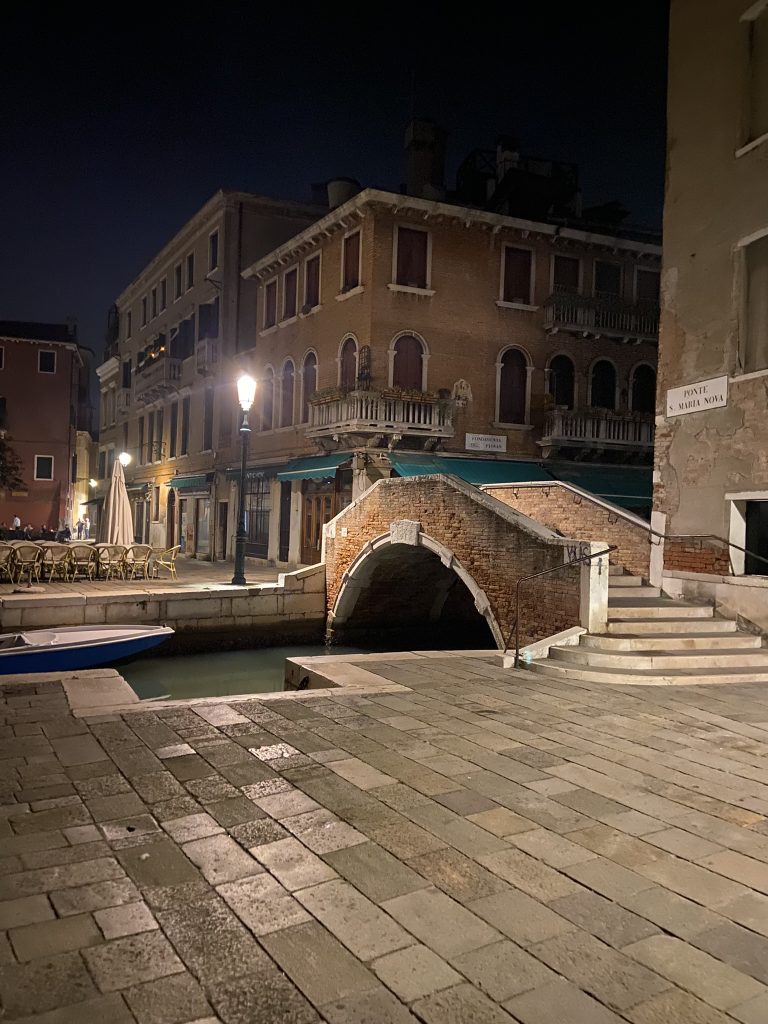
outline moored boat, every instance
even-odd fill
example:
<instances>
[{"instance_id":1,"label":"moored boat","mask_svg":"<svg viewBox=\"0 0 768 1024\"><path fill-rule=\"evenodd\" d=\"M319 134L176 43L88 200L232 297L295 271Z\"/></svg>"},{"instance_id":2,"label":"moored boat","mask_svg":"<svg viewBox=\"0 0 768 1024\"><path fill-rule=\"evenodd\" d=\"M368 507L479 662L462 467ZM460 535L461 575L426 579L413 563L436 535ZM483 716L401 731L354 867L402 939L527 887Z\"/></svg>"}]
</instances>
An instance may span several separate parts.
<instances>
[{"instance_id":1,"label":"moored boat","mask_svg":"<svg viewBox=\"0 0 768 1024\"><path fill-rule=\"evenodd\" d=\"M93 625L24 631L0 635L0 675L62 671L96 667L134 656L161 644L175 632L166 626L110 625Z\"/></svg>"}]
</instances>

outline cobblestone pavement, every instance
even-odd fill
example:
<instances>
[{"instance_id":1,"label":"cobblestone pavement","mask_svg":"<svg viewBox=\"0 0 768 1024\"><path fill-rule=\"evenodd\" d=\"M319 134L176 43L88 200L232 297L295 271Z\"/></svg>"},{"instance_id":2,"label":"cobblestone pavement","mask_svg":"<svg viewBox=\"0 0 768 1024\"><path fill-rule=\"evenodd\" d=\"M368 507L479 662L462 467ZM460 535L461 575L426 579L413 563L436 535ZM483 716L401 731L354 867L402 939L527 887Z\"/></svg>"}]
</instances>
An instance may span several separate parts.
<instances>
[{"instance_id":1,"label":"cobblestone pavement","mask_svg":"<svg viewBox=\"0 0 768 1024\"><path fill-rule=\"evenodd\" d=\"M387 694L317 696L196 705L80 721L71 716L58 683L3 686L0 914L0 993L5 1021L171 1024L310 1024L499 1024L514 1021L530 1024L766 1024L768 1007L768 687L621 688L564 686L539 676L509 673L482 659L425 658L416 665L383 658L369 669L410 689Z\"/></svg>"}]
</instances>

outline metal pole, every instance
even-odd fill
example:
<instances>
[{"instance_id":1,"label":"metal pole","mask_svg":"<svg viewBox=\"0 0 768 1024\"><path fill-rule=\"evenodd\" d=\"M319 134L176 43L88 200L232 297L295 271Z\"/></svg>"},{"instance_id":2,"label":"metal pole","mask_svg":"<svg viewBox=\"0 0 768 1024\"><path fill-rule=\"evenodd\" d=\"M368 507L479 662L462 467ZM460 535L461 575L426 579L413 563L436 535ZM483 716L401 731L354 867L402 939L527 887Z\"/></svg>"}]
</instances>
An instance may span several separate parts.
<instances>
[{"instance_id":1,"label":"metal pole","mask_svg":"<svg viewBox=\"0 0 768 1024\"><path fill-rule=\"evenodd\" d=\"M244 411L242 424L240 429L241 439L241 464L240 483L238 503L238 516L236 537L234 573L232 579L232 585L246 585L245 568L245 547L247 538L245 520L245 494L248 448L250 429L247 413Z\"/></svg>"}]
</instances>

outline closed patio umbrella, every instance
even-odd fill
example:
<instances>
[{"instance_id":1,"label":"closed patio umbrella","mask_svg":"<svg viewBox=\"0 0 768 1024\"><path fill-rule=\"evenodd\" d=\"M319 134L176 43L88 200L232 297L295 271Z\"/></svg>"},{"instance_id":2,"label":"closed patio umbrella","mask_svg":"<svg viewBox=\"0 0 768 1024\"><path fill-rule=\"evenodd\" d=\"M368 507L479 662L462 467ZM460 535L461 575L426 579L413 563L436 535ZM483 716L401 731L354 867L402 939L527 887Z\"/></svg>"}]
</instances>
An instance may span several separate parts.
<instances>
[{"instance_id":1,"label":"closed patio umbrella","mask_svg":"<svg viewBox=\"0 0 768 1024\"><path fill-rule=\"evenodd\" d=\"M115 545L130 546L134 541L131 508L126 486L123 466L117 458L114 463L111 480L105 499L101 520L100 538L102 542Z\"/></svg>"}]
</instances>

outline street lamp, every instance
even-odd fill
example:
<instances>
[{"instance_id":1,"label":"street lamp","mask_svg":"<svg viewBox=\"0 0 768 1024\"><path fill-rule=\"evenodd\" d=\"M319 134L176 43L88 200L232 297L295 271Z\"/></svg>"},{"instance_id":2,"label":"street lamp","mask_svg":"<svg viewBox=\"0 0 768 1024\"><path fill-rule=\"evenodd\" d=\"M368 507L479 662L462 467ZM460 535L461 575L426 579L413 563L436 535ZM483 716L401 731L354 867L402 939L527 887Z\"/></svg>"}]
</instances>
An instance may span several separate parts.
<instances>
[{"instance_id":1,"label":"street lamp","mask_svg":"<svg viewBox=\"0 0 768 1024\"><path fill-rule=\"evenodd\" d=\"M127 452L123 451L118 456L118 460L125 469L132 461L132 456Z\"/></svg>"},{"instance_id":2,"label":"street lamp","mask_svg":"<svg viewBox=\"0 0 768 1024\"><path fill-rule=\"evenodd\" d=\"M245 547L247 539L245 521L245 492L248 449L250 430L248 419L248 414L254 402L256 387L256 381L245 373L237 381L238 400L243 412L242 422L240 427L241 443L241 466L236 539L234 572L232 580L233 585L246 585L245 568Z\"/></svg>"}]
</instances>

